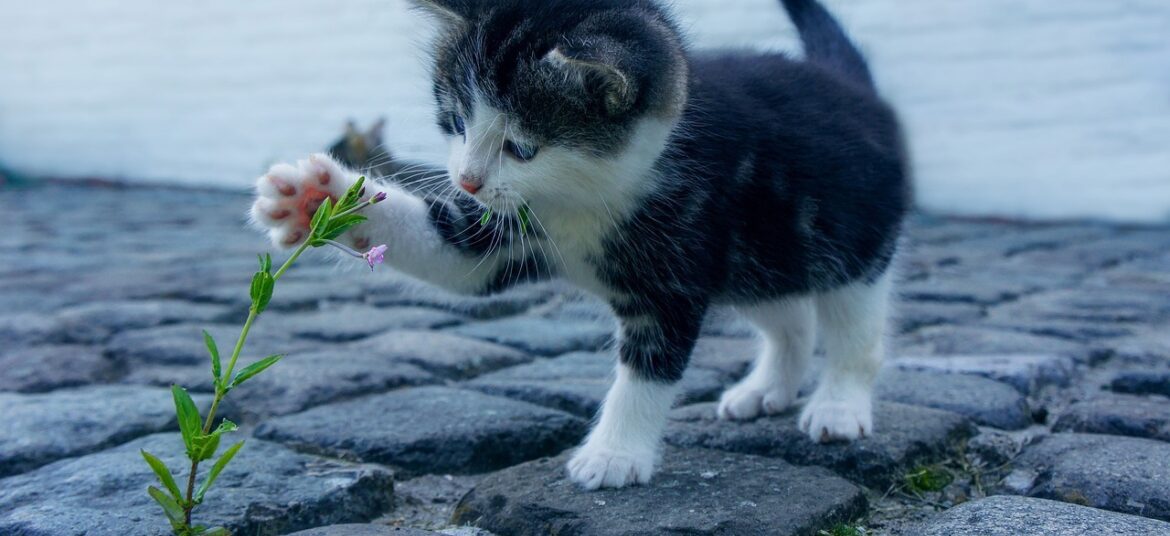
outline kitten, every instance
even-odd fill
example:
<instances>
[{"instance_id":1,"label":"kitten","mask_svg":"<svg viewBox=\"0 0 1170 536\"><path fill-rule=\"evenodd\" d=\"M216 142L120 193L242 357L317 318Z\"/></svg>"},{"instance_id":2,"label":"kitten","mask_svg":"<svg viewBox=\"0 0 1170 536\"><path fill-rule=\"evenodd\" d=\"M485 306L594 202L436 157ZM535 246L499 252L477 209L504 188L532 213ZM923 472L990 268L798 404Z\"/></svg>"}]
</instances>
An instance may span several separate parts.
<instances>
[{"instance_id":1,"label":"kitten","mask_svg":"<svg viewBox=\"0 0 1170 536\"><path fill-rule=\"evenodd\" d=\"M870 390L880 363L891 283L890 268L911 191L897 117L877 96L866 62L828 12L814 0L782 0L802 36L807 58L800 62L778 54L692 54L669 13L656 0L413 0L441 23L432 69L438 124L449 140L449 191L420 196L391 185L370 185L367 195L385 191L390 198L367 213L372 219L347 238L360 247L373 241L389 245L388 263L403 271L454 290L477 293L496 292L522 281L561 276L608 301L620 321L618 372L593 429L568 464L568 476L588 490L647 482L656 463L666 419L707 309L716 304L732 304L759 328L766 343L749 376L723 394L717 413L725 419L748 419L779 412L793 404L819 335L828 363L800 416L799 425L814 441L853 440L874 432ZM323 155L293 165L278 165L261 179L252 215L279 245L292 246L305 238L312 200L342 192L356 176Z\"/></svg>"},{"instance_id":2,"label":"kitten","mask_svg":"<svg viewBox=\"0 0 1170 536\"><path fill-rule=\"evenodd\" d=\"M383 131L385 127L385 118L379 118L367 131L360 130L353 120L347 121L344 134L329 147L328 154L337 162L346 168L365 175L372 179L393 175L399 171L401 166L385 145L383 139Z\"/></svg>"}]
</instances>

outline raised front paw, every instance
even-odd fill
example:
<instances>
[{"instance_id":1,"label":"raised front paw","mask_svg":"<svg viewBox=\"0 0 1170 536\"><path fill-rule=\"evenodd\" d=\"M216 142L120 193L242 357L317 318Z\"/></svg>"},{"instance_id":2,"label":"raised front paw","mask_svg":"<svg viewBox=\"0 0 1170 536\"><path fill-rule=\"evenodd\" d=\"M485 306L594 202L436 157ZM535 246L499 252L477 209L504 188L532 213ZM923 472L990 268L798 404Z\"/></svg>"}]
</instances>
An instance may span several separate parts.
<instances>
[{"instance_id":1,"label":"raised front paw","mask_svg":"<svg viewBox=\"0 0 1170 536\"><path fill-rule=\"evenodd\" d=\"M653 453L638 453L621 451L599 447L587 443L578 449L567 465L569 478L587 490L595 490L601 488L620 488L628 485L648 483L653 472L655 457Z\"/></svg>"},{"instance_id":2,"label":"raised front paw","mask_svg":"<svg viewBox=\"0 0 1170 536\"><path fill-rule=\"evenodd\" d=\"M272 242L278 247L293 247L308 237L312 217L326 198L338 199L350 186L352 180L343 168L326 155L317 154L294 165L282 164L275 165L257 181L257 197L251 209L251 218L259 226L267 230Z\"/></svg>"}]
</instances>

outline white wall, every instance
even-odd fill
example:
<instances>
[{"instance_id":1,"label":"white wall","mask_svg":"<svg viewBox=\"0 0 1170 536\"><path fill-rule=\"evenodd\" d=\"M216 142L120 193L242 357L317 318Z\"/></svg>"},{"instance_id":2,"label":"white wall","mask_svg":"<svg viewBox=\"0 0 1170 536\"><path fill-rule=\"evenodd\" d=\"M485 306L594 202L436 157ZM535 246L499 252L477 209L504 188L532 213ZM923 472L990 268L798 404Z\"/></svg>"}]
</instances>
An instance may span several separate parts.
<instances>
[{"instance_id":1,"label":"white wall","mask_svg":"<svg viewBox=\"0 0 1170 536\"><path fill-rule=\"evenodd\" d=\"M400 0L202 0L42 0L6 3L0 11L0 162L30 174L245 187L269 162L300 157L336 137L345 118L391 117L388 142L401 155L435 159L441 143L431 122L429 92L422 55L430 28ZM905 116L916 158L921 202L928 208L952 212L1057 217L1093 216L1135 220L1166 220L1170 209L1170 0L832 0L828 1L873 60L880 85ZM682 21L699 46L750 46L797 50L794 37L775 0L676 0Z\"/></svg>"}]
</instances>

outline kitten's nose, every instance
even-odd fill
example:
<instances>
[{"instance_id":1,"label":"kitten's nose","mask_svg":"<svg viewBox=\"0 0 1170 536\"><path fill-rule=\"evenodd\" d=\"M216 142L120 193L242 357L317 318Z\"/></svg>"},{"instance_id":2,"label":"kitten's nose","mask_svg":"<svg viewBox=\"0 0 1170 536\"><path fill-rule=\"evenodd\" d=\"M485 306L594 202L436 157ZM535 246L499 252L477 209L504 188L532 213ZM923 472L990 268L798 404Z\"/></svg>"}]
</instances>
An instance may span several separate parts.
<instances>
[{"instance_id":1,"label":"kitten's nose","mask_svg":"<svg viewBox=\"0 0 1170 536\"><path fill-rule=\"evenodd\" d=\"M460 185L464 190L473 195L479 191L483 186L483 177L469 174L462 174L460 180Z\"/></svg>"}]
</instances>

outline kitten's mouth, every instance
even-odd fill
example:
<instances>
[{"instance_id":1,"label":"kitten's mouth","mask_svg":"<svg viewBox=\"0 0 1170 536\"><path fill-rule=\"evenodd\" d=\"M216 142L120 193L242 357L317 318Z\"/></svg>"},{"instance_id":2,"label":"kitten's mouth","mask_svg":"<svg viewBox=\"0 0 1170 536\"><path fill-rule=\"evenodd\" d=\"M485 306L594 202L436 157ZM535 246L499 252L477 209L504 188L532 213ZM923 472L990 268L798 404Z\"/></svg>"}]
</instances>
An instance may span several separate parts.
<instances>
[{"instance_id":1,"label":"kitten's mouth","mask_svg":"<svg viewBox=\"0 0 1170 536\"><path fill-rule=\"evenodd\" d=\"M490 191L486 189L472 196L483 205L493 211L501 213L509 213L514 212L518 209L516 208L526 204L522 198L508 190L494 189Z\"/></svg>"}]
</instances>

